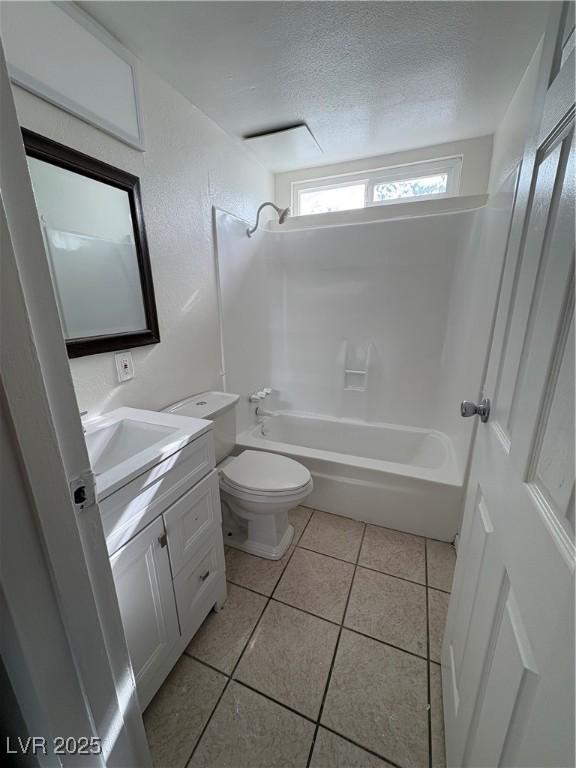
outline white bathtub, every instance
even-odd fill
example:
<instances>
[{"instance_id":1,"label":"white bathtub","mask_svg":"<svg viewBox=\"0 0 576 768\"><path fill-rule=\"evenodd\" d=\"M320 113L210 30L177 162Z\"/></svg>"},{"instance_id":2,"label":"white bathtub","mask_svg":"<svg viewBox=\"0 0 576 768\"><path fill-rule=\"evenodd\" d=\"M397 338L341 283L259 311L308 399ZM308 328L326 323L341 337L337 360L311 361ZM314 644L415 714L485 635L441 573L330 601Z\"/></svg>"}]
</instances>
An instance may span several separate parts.
<instances>
[{"instance_id":1,"label":"white bathtub","mask_svg":"<svg viewBox=\"0 0 576 768\"><path fill-rule=\"evenodd\" d=\"M240 434L237 439L238 448L266 450L293 457L308 467L314 477L314 491L306 502L308 506L395 529L446 541L452 541L460 523L463 492L451 441L444 433L433 430L378 423L369 423L291 412L279 412Z\"/></svg>"}]
</instances>

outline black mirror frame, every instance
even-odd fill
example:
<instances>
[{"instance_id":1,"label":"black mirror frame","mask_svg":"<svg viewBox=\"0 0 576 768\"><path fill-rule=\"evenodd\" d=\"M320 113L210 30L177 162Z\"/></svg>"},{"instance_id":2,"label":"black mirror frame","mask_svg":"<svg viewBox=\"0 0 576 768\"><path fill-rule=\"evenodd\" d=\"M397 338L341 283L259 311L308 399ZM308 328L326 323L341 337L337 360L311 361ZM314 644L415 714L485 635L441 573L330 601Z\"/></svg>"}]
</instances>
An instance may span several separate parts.
<instances>
[{"instance_id":1,"label":"black mirror frame","mask_svg":"<svg viewBox=\"0 0 576 768\"><path fill-rule=\"evenodd\" d=\"M70 358L121 350L160 342L159 328L149 254L141 203L140 184L138 177L53 141L22 127L22 133L26 155L72 171L123 190L128 194L146 321L146 329L140 331L69 339L65 339L69 359Z\"/></svg>"}]
</instances>

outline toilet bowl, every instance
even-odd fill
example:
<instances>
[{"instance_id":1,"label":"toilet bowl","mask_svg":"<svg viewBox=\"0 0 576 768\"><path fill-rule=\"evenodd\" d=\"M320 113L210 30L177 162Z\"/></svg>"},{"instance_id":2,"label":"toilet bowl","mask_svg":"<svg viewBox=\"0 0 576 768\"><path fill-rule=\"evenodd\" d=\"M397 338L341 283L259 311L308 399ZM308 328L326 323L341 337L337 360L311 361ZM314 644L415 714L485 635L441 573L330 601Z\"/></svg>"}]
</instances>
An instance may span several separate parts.
<instances>
[{"instance_id":1,"label":"toilet bowl","mask_svg":"<svg viewBox=\"0 0 576 768\"><path fill-rule=\"evenodd\" d=\"M288 512L306 499L313 489L313 483L310 473L304 466L289 458L271 453L255 451L245 451L236 457L229 457L219 464L221 498L223 510L224 543L255 555L271 559L280 559L291 544L294 531L288 520Z\"/></svg>"},{"instance_id":2,"label":"toilet bowl","mask_svg":"<svg viewBox=\"0 0 576 768\"><path fill-rule=\"evenodd\" d=\"M180 415L213 420L214 426L214 440L222 506L222 521L225 544L258 556L275 560L281 558L290 545L295 531L288 521L288 512L303 502L313 490L313 482L309 470L298 462L282 455L259 451L245 451L237 456L231 456L234 449L236 433L235 408L239 398L236 394L209 391L187 398L167 407L166 411Z\"/></svg>"}]
</instances>

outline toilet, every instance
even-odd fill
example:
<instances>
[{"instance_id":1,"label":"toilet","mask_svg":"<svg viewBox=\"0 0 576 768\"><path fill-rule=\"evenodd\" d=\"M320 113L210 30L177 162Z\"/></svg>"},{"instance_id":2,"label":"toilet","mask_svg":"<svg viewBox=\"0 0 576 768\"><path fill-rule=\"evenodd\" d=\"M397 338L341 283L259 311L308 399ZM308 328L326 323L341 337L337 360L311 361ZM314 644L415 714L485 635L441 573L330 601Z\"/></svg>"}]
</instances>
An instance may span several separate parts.
<instances>
[{"instance_id":1,"label":"toilet","mask_svg":"<svg viewBox=\"0 0 576 768\"><path fill-rule=\"evenodd\" d=\"M236 424L235 409L239 398L237 394L209 391L192 396L167 407L165 411L183 416L191 416L213 421L217 468L219 473L224 539L225 544L264 558L276 560L281 558L291 544L294 531L288 520L288 512L303 502L313 490L313 482L309 470L298 462L285 456L268 452L247 450L233 456L236 440Z\"/></svg>"}]
</instances>

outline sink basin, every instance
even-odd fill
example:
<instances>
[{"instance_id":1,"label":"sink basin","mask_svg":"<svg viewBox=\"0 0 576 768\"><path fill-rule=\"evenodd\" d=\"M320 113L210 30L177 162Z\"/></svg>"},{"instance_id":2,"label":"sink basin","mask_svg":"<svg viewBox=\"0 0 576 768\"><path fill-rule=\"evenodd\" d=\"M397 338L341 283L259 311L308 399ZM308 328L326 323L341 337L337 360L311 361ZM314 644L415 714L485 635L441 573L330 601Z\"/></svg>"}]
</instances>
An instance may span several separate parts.
<instances>
[{"instance_id":1,"label":"sink basin","mask_svg":"<svg viewBox=\"0 0 576 768\"><path fill-rule=\"evenodd\" d=\"M212 428L212 422L192 417L177 416L173 414L123 407L85 423L85 439L91 467L95 476L97 500L101 500L166 459L176 454L187 444Z\"/></svg>"},{"instance_id":2,"label":"sink basin","mask_svg":"<svg viewBox=\"0 0 576 768\"><path fill-rule=\"evenodd\" d=\"M123 419L119 421L86 434L86 443L92 468L96 476L114 467L176 432L178 428L145 423L129 419Z\"/></svg>"}]
</instances>

